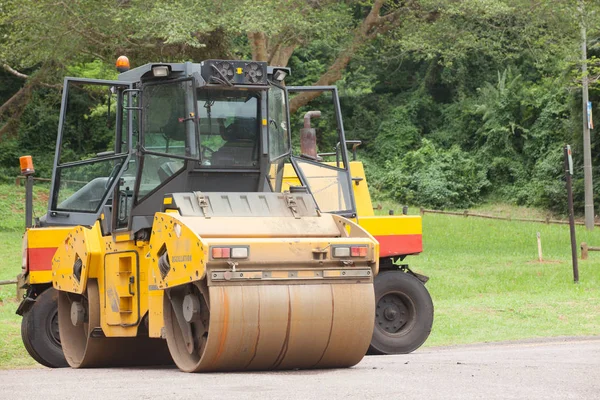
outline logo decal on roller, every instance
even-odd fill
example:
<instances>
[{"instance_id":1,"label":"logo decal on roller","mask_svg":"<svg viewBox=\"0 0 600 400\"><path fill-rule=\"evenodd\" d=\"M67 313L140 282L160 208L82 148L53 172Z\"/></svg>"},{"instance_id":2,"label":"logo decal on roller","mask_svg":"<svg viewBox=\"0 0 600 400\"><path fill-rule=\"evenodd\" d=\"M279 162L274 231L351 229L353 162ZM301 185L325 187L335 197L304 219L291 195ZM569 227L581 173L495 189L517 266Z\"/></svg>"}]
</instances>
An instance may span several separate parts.
<instances>
[{"instance_id":1,"label":"logo decal on roller","mask_svg":"<svg viewBox=\"0 0 600 400\"><path fill-rule=\"evenodd\" d=\"M192 260L192 256L191 254L187 254L185 255L177 255L172 257L171 260L173 262L191 262Z\"/></svg>"}]
</instances>

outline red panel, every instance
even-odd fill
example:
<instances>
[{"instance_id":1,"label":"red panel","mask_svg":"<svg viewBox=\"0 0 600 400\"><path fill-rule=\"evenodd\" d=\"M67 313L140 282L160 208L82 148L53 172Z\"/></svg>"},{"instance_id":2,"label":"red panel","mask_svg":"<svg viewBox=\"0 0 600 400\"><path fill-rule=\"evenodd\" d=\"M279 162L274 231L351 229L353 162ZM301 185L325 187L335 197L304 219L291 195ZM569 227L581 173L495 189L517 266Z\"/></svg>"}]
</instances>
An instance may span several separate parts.
<instances>
[{"instance_id":1,"label":"red panel","mask_svg":"<svg viewBox=\"0 0 600 400\"><path fill-rule=\"evenodd\" d=\"M52 260L55 253L57 249L55 246L50 248L29 248L28 253L29 271L48 271L52 269Z\"/></svg>"},{"instance_id":2,"label":"red panel","mask_svg":"<svg viewBox=\"0 0 600 400\"><path fill-rule=\"evenodd\" d=\"M412 235L397 235L373 236L380 242L380 257L398 256L402 255L418 253L422 252L422 235L418 234L414 234Z\"/></svg>"}]
</instances>

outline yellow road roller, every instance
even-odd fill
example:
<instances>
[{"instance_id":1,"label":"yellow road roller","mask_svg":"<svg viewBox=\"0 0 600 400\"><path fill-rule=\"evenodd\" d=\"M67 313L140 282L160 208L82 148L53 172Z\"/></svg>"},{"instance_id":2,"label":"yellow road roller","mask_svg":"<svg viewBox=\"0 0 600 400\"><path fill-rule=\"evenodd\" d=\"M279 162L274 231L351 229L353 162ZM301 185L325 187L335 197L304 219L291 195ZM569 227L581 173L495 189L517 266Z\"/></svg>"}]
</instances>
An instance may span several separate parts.
<instances>
[{"instance_id":1,"label":"yellow road roller","mask_svg":"<svg viewBox=\"0 0 600 400\"><path fill-rule=\"evenodd\" d=\"M24 316L22 334L26 348L34 359L47 366L96 367L168 363L173 361L182 371L193 372L349 367L361 361L372 339L375 317L374 279L379 269L379 242L358 224L347 151L341 151L342 163L330 166L304 154L293 156L287 90L282 83L289 70L254 61L210 60L199 63L151 63L132 69L121 59L121 73L115 81L65 78L48 213L34 222L29 219L24 241L23 272L29 292L17 311ZM107 138L107 126L83 123L99 113L106 114L112 134L105 150L94 154L74 154L67 145L86 128L89 141ZM291 162L300 184L282 192L284 163ZM316 88L331 94L338 113L339 103L335 87ZM316 191L328 194L327 207L314 201ZM343 126L336 140L345 144Z\"/></svg>"},{"instance_id":2,"label":"yellow road roller","mask_svg":"<svg viewBox=\"0 0 600 400\"><path fill-rule=\"evenodd\" d=\"M407 353L416 349L428 338L433 322L433 304L424 284L428 278L409 269L404 257L422 252L421 217L408 215L374 216L363 166L356 158L357 141L346 141L336 87L293 87L282 84L290 69L255 62L213 59L200 63L152 63L130 70L126 57L116 63L121 73L116 81L65 78L48 212L41 218L32 221L32 161L25 156L21 170L27 177L26 218L21 279L27 292L16 313L23 316L21 331L25 348L36 361L48 367L87 367L170 363L174 361L183 371L199 371L339 367L356 364L367 351L373 354ZM305 113L303 129L290 128L303 119L289 114L289 97L302 92L322 92L321 107L329 100L331 111ZM97 154L73 152L73 143L93 140ZM311 129L311 119L320 117L332 131ZM335 152L318 151L331 142ZM106 116L106 125L97 123L99 115ZM352 161L346 147L352 145Z\"/></svg>"}]
</instances>

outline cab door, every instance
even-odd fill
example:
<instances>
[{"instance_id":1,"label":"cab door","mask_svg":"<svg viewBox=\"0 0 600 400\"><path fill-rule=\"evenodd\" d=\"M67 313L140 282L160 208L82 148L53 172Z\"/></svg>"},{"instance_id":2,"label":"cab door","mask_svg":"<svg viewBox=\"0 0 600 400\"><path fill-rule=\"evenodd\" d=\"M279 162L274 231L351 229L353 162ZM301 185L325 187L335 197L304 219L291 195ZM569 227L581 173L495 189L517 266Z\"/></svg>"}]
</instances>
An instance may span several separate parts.
<instances>
[{"instance_id":1,"label":"cab door","mask_svg":"<svg viewBox=\"0 0 600 400\"><path fill-rule=\"evenodd\" d=\"M291 141L289 129L288 106L288 97L285 88L274 84L272 84L268 92L268 96L267 100L268 106L267 110L268 128L268 143L269 167L267 178L268 185L271 191L280 192L282 188L284 165L291 152Z\"/></svg>"},{"instance_id":2,"label":"cab door","mask_svg":"<svg viewBox=\"0 0 600 400\"><path fill-rule=\"evenodd\" d=\"M288 95L293 99L294 93L311 92L318 92L318 98L317 102L322 109L321 117L315 122L324 128L317 131L317 157L299 154L291 156L291 162L302 185L308 188L321 212L334 213L349 218L357 218L354 194L352 188L352 180L349 168L349 159L346 149L346 142L337 88L333 86L320 86L298 87L291 86L286 88ZM289 127L296 126L303 119L303 115L291 115L288 123ZM292 136L292 143L299 143L303 139L295 140ZM329 150L320 153L318 150Z\"/></svg>"},{"instance_id":3,"label":"cab door","mask_svg":"<svg viewBox=\"0 0 600 400\"><path fill-rule=\"evenodd\" d=\"M128 163L129 157L129 147L117 146L123 134L121 121L123 116L119 110L117 92L132 88L131 82L65 78L53 171L51 192L45 224L50 225L79 225L90 226L100 219L101 213L110 212L111 203L110 197Z\"/></svg>"},{"instance_id":4,"label":"cab door","mask_svg":"<svg viewBox=\"0 0 600 400\"><path fill-rule=\"evenodd\" d=\"M131 167L132 155L132 126L131 113L125 106L130 105L133 84L128 82L87 79L65 78L54 165L49 209L45 223L51 225L92 226L99 222L109 247L113 245L111 234L115 229L112 216L120 211L114 206L116 189L124 180L123 174ZM130 326L139 322L139 279L138 256L135 251L107 251L103 261L102 275L98 277L100 292L104 293L103 306L107 312L101 316L108 325Z\"/></svg>"}]
</instances>

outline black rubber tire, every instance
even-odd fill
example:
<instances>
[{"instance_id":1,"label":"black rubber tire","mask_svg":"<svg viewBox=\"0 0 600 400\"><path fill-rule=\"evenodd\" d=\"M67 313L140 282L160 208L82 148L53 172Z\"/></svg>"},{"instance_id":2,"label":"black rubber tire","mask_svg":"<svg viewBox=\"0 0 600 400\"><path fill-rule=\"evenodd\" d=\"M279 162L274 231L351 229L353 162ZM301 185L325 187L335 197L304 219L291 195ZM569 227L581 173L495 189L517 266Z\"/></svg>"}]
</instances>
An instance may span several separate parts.
<instances>
[{"instance_id":1,"label":"black rubber tire","mask_svg":"<svg viewBox=\"0 0 600 400\"><path fill-rule=\"evenodd\" d=\"M407 354L419 348L427 339L432 329L434 310L432 299L424 284L415 277L409 273L398 270L381 272L376 276L374 282L376 307L375 328L368 354ZM386 308L390 308L389 303L399 304L400 308L392 304L390 317L392 322L385 328L387 320L384 313Z\"/></svg>"},{"instance_id":2,"label":"black rubber tire","mask_svg":"<svg viewBox=\"0 0 600 400\"><path fill-rule=\"evenodd\" d=\"M69 367L64 355L57 334L56 326L58 319L58 292L53 288L48 288L38 295L34 304L23 316L21 327L21 334L24 345L29 354L39 363L50 368L56 368Z\"/></svg>"}]
</instances>

